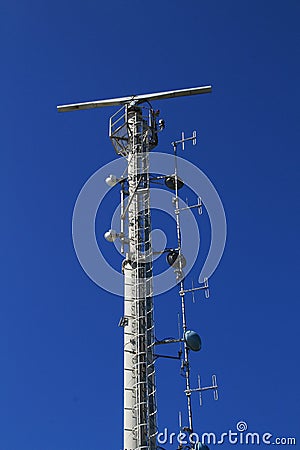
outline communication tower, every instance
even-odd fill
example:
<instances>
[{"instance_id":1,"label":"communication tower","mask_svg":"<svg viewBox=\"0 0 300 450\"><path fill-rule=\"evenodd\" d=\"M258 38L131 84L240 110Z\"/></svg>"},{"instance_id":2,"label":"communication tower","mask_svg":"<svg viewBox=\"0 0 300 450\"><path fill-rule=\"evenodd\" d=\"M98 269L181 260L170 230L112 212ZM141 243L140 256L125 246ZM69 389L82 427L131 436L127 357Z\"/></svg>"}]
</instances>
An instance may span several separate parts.
<instances>
[{"instance_id":1,"label":"communication tower","mask_svg":"<svg viewBox=\"0 0 300 450\"><path fill-rule=\"evenodd\" d=\"M215 374L212 378L212 386L202 387L199 376L197 388L191 388L189 355L190 351L197 351L202 347L199 335L187 327L185 300L185 295L204 289L205 297L209 296L208 279L201 285L187 289L185 285L184 268L186 262L182 252L180 216L182 210L196 208L201 213L202 203L200 198L196 205L180 208L178 191L184 184L178 175L177 160L177 148L180 144L183 149L188 140L196 144L196 131L188 138L182 133L181 139L172 143L174 154L174 174L156 177L151 175L149 164L149 153L158 145L158 134L164 127L164 120L159 117L159 111L155 111L150 104L151 101L212 92L209 86L178 90L57 106L58 112L64 112L111 106L122 106L110 119L109 128L109 136L117 154L126 159L127 165L127 172L118 178L114 174L107 177L106 182L111 187L119 184L121 188L121 201L120 232L110 230L104 234L107 241L112 242L119 238L121 244L121 251L124 255L122 266L124 277L124 314L119 324L124 330L124 450L154 450L158 448L157 439L157 416L155 362L160 355L156 354L156 346L179 342L181 347L178 357L181 361L181 369L185 377L185 391L187 402L188 426L183 427L180 419L180 427L191 434L193 430L191 396L193 392L198 392L202 401L202 391L213 390L215 399L217 399L217 384ZM168 262L174 269L181 299L181 336L177 339L156 340L154 327L153 276L152 272L153 254L151 239L151 216L150 191L151 181L163 179L167 187L175 192L174 209L176 218L177 248L165 249L160 253L166 253ZM197 450L208 448L199 442Z\"/></svg>"}]
</instances>

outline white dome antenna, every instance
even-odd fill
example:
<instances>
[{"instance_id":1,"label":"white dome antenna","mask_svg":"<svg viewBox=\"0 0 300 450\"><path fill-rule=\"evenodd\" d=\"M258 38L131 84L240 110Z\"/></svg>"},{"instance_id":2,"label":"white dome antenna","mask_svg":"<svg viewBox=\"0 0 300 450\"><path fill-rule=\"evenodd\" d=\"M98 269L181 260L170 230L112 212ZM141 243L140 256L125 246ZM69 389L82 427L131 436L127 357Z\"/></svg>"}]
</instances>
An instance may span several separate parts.
<instances>
[{"instance_id":1,"label":"white dome antenna","mask_svg":"<svg viewBox=\"0 0 300 450\"><path fill-rule=\"evenodd\" d=\"M106 180L105 181L108 186L113 187L121 180L119 179L115 176L116 175L111 174L106 178Z\"/></svg>"},{"instance_id":2,"label":"white dome antenna","mask_svg":"<svg viewBox=\"0 0 300 450\"><path fill-rule=\"evenodd\" d=\"M114 230L111 229L106 232L105 231L104 237L107 241L112 243L115 242L118 237L118 233Z\"/></svg>"}]
</instances>

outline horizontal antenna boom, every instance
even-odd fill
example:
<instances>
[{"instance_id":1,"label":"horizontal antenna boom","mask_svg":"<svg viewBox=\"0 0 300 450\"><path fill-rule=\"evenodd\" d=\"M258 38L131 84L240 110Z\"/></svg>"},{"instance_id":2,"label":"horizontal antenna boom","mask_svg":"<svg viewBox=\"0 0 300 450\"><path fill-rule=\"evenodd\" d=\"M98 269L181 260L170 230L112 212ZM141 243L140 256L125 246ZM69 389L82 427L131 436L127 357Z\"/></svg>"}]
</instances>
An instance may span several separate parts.
<instances>
[{"instance_id":1,"label":"horizontal antenna boom","mask_svg":"<svg viewBox=\"0 0 300 450\"><path fill-rule=\"evenodd\" d=\"M203 94L212 92L212 86L204 86L200 87L191 88L148 94L146 94L117 98L80 103L61 105L57 106L58 112L67 112L77 110L81 110L97 108L109 106L115 106L122 105L133 102L133 103L138 104L147 101L165 99L185 96Z\"/></svg>"}]
</instances>

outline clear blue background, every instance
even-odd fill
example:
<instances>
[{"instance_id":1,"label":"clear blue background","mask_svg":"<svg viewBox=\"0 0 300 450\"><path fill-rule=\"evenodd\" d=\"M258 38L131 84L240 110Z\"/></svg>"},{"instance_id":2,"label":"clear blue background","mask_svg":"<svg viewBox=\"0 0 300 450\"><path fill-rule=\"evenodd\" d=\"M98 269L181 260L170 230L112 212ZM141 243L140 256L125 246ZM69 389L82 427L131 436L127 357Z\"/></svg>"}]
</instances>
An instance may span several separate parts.
<instances>
[{"instance_id":1,"label":"clear blue background","mask_svg":"<svg viewBox=\"0 0 300 450\"><path fill-rule=\"evenodd\" d=\"M107 135L108 120L115 108L59 115L56 111L57 104L211 84L215 87L211 95L156 102L167 122L158 151L171 151L170 142L180 136L181 130L199 132L199 145L183 155L203 170L216 186L224 204L228 223L227 247L220 265L211 280L212 295L209 301L188 302L190 326L198 330L203 340L203 350L192 358L193 377L200 371L204 384L209 383L211 374L216 372L220 386L220 400L215 403L207 393L201 410L195 400L195 431L227 432L240 420L246 420L250 431L269 432L276 436L300 436L299 423L299 34L300 6L297 0L159 1L29 1L11 0L0 5L1 79L1 227L2 271L0 313L0 450L94 450L102 448L120 449L122 445L122 331L116 326L122 313L122 300L93 284L81 269L72 246L71 223L73 207L80 189L93 172L116 157ZM178 410L185 412L184 385L177 362L158 361L159 428L177 432ZM178 296L174 290L156 299L158 337L174 333L179 305ZM102 214L97 231L100 243L103 230L107 230L114 207L112 203ZM117 205L118 190L111 197Z\"/></svg>"}]
</instances>

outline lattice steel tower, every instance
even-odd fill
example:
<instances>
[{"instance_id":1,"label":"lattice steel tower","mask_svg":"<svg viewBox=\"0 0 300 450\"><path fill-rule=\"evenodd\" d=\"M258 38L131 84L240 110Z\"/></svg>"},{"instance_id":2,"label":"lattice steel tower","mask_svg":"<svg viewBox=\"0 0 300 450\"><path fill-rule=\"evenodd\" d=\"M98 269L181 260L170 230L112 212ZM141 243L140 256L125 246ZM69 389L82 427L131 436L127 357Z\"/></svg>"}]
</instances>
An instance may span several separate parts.
<instances>
[{"instance_id":1,"label":"lattice steel tower","mask_svg":"<svg viewBox=\"0 0 300 450\"><path fill-rule=\"evenodd\" d=\"M121 109L110 118L110 138L117 153L127 160L127 174L120 178L111 175L106 181L111 186L121 184L121 207L120 234L110 229L105 235L106 239L112 242L119 237L121 241L121 250L124 255L122 267L124 278L124 315L119 323L124 329L124 450L153 450L157 448L156 438L157 434L156 413L157 415L155 371L155 343L153 309L152 264L153 258L151 240L150 185L149 153L158 143L158 132L163 123L158 120L158 113L153 110L149 101L211 92L211 86L195 88L82 103L58 106L60 112L110 106L121 105ZM188 370L187 375L187 397L189 404L191 391ZM177 189L177 176L175 172L175 181ZM183 284L181 290L184 298ZM184 332L186 327L184 322Z\"/></svg>"}]
</instances>

